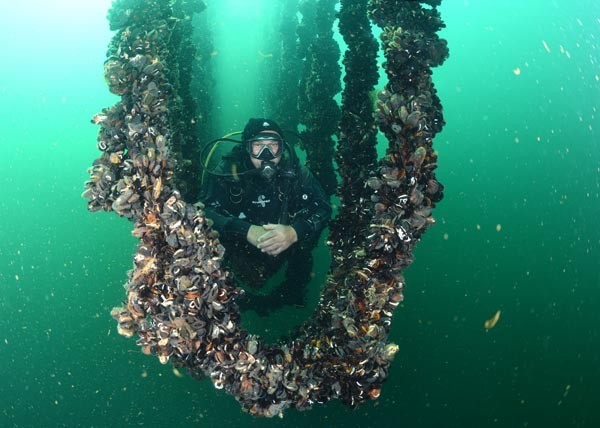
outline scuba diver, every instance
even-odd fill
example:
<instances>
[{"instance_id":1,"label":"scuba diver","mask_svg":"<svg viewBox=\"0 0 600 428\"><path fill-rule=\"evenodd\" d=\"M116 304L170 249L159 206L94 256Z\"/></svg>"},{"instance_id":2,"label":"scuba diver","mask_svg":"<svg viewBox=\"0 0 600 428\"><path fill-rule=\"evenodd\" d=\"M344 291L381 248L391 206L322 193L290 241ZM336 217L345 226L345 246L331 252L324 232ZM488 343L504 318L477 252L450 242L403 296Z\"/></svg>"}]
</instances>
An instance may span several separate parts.
<instances>
[{"instance_id":1,"label":"scuba diver","mask_svg":"<svg viewBox=\"0 0 600 428\"><path fill-rule=\"evenodd\" d=\"M313 266L312 253L322 231L328 224L331 214L329 199L311 172L300 163L293 148L285 140L283 131L272 119L249 119L242 133L242 141L226 154L214 170L205 169L209 176L209 182L202 188L200 199L205 206L206 216L214 221L213 227L219 232L219 239L226 249L224 261L226 267L248 286L257 290L287 262L284 281L270 295L262 295L245 293L239 302L242 309L253 309L261 316L267 315L273 310L285 305L305 306L307 286L311 279ZM238 141L225 138L213 141L209 146L221 141Z\"/></svg>"}]
</instances>

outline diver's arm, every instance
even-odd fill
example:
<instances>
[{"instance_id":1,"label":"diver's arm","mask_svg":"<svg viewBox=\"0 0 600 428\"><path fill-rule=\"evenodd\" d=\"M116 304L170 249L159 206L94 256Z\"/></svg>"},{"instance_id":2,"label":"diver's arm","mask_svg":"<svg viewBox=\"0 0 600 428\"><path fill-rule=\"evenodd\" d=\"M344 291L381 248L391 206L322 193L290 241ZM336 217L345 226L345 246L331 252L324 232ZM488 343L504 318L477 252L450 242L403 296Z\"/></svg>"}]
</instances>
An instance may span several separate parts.
<instances>
[{"instance_id":1,"label":"diver's arm","mask_svg":"<svg viewBox=\"0 0 600 428\"><path fill-rule=\"evenodd\" d=\"M302 167L300 173L300 195L293 196L301 198L300 210L295 216L294 220L291 225L295 230L298 236L298 240L302 242L308 240L316 240L319 236L321 232L327 225L330 219L332 211L328 197L315 177L307 168Z\"/></svg>"},{"instance_id":2,"label":"diver's arm","mask_svg":"<svg viewBox=\"0 0 600 428\"><path fill-rule=\"evenodd\" d=\"M214 223L213 227L223 236L228 237L235 237L235 239L249 239L249 231L252 225L250 223L231 215L226 212L222 213L217 209L206 204L205 211L206 217L212 219Z\"/></svg>"},{"instance_id":3,"label":"diver's arm","mask_svg":"<svg viewBox=\"0 0 600 428\"><path fill-rule=\"evenodd\" d=\"M225 207L230 193L224 181L214 176L210 176L207 184L201 193L200 198L201 202L205 205L205 213L206 217L212 219L214 223L213 226L222 236L230 237L241 240L250 239L249 232L251 224L229 213ZM214 172L221 173L224 169L221 163Z\"/></svg>"}]
</instances>

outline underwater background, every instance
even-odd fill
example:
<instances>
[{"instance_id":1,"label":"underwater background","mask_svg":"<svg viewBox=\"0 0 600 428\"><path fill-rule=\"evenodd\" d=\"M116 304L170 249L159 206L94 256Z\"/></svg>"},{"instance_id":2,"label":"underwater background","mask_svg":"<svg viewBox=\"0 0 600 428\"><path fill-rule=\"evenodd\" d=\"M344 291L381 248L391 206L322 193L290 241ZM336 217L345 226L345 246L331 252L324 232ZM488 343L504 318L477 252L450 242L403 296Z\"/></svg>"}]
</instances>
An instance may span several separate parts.
<instances>
[{"instance_id":1,"label":"underwater background","mask_svg":"<svg viewBox=\"0 0 600 428\"><path fill-rule=\"evenodd\" d=\"M334 401L305 412L287 410L284 419L257 419L242 412L237 402L207 381L197 382L142 354L135 342L119 336L109 311L125 297L124 284L135 246L131 223L111 213L91 214L81 196L88 167L97 156L96 139L98 127L90 123L91 116L116 102L103 79L103 63L111 35L106 18L110 0L5 1L0 14L0 149L0 397L0 427L216 426L223 427L301 426L426 427L600 427L600 156L598 104L600 97L600 4L595 1L445 0L439 9L447 27L440 34L449 41L450 57L433 75L447 124L434 141L439 154L438 179L446 186L445 197L433 212L438 223L423 237L415 252L415 262L406 272L405 302L395 310L390 340L400 345L380 398L352 410ZM244 90L241 82L255 79L268 55L258 43L270 21L271 1L215 0L208 2L216 37L213 58L219 99L215 109L218 136L239 129L248 117L261 114L252 90ZM311 308L283 310L264 320L250 315L244 323L253 331L273 338L311 315ZM493 329L483 327L499 310L502 314ZM320 246L316 260L328 260L326 247ZM328 269L325 262L315 268L322 273ZM319 291L312 289L313 308Z\"/></svg>"}]
</instances>

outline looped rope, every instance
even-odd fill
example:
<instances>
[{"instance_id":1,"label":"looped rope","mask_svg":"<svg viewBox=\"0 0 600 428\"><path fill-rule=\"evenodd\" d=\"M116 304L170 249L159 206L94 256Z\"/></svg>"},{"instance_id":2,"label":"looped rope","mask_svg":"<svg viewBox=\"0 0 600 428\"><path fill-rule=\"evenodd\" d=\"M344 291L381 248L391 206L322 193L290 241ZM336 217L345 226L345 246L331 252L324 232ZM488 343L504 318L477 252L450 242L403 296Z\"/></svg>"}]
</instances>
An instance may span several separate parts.
<instances>
[{"instance_id":1,"label":"looped rope","mask_svg":"<svg viewBox=\"0 0 600 428\"><path fill-rule=\"evenodd\" d=\"M302 409L337 398L351 406L378 397L397 346L386 342L394 310L402 300L404 283L402 270L412 262L412 249L432 222L431 209L442 196L442 186L435 179L436 156L432 148L432 136L442 128L441 109L430 79L430 55L442 55L427 44L435 37L417 26L400 29L387 23L382 38L386 55L389 83L379 95L376 119L391 143L375 174L366 183L373 196L355 208L372 212L372 220L364 231L365 247L345 256L350 262L338 264L330 273L315 315L298 329L298 334L287 342L271 345L240 328L240 316L236 300L240 291L221 264L225 250L204 215L202 204L187 204L173 184L175 165L171 157L172 138L177 129L177 118L170 113L178 110L177 77L175 59L169 56L173 25L168 0L140 2L116 1L110 27L118 30L111 44L104 72L111 91L123 99L93 118L100 127L98 148L104 153L93 164L84 194L90 210L113 211L134 221L133 235L140 240L133 258L134 268L128 272L126 303L112 311L120 334L136 337L143 352L188 370L193 377L209 376L216 388L232 393L247 412L264 416L281 415L286 407ZM424 10L417 2L397 2L418 17L438 12L434 9ZM379 15L386 2L376 2Z\"/></svg>"}]
</instances>

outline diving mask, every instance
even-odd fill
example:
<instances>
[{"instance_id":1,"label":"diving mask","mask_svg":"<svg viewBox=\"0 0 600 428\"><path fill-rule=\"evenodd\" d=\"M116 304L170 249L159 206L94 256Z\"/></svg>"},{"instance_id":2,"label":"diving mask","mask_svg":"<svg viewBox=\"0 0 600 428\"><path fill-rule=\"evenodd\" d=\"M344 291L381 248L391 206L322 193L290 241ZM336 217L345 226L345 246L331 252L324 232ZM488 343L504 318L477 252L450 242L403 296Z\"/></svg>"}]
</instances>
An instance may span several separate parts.
<instances>
[{"instance_id":1,"label":"diving mask","mask_svg":"<svg viewBox=\"0 0 600 428\"><path fill-rule=\"evenodd\" d=\"M282 154L283 141L277 134L271 133L261 133L248 140L247 145L247 150L252 158L264 161L270 161L281 156Z\"/></svg>"}]
</instances>

